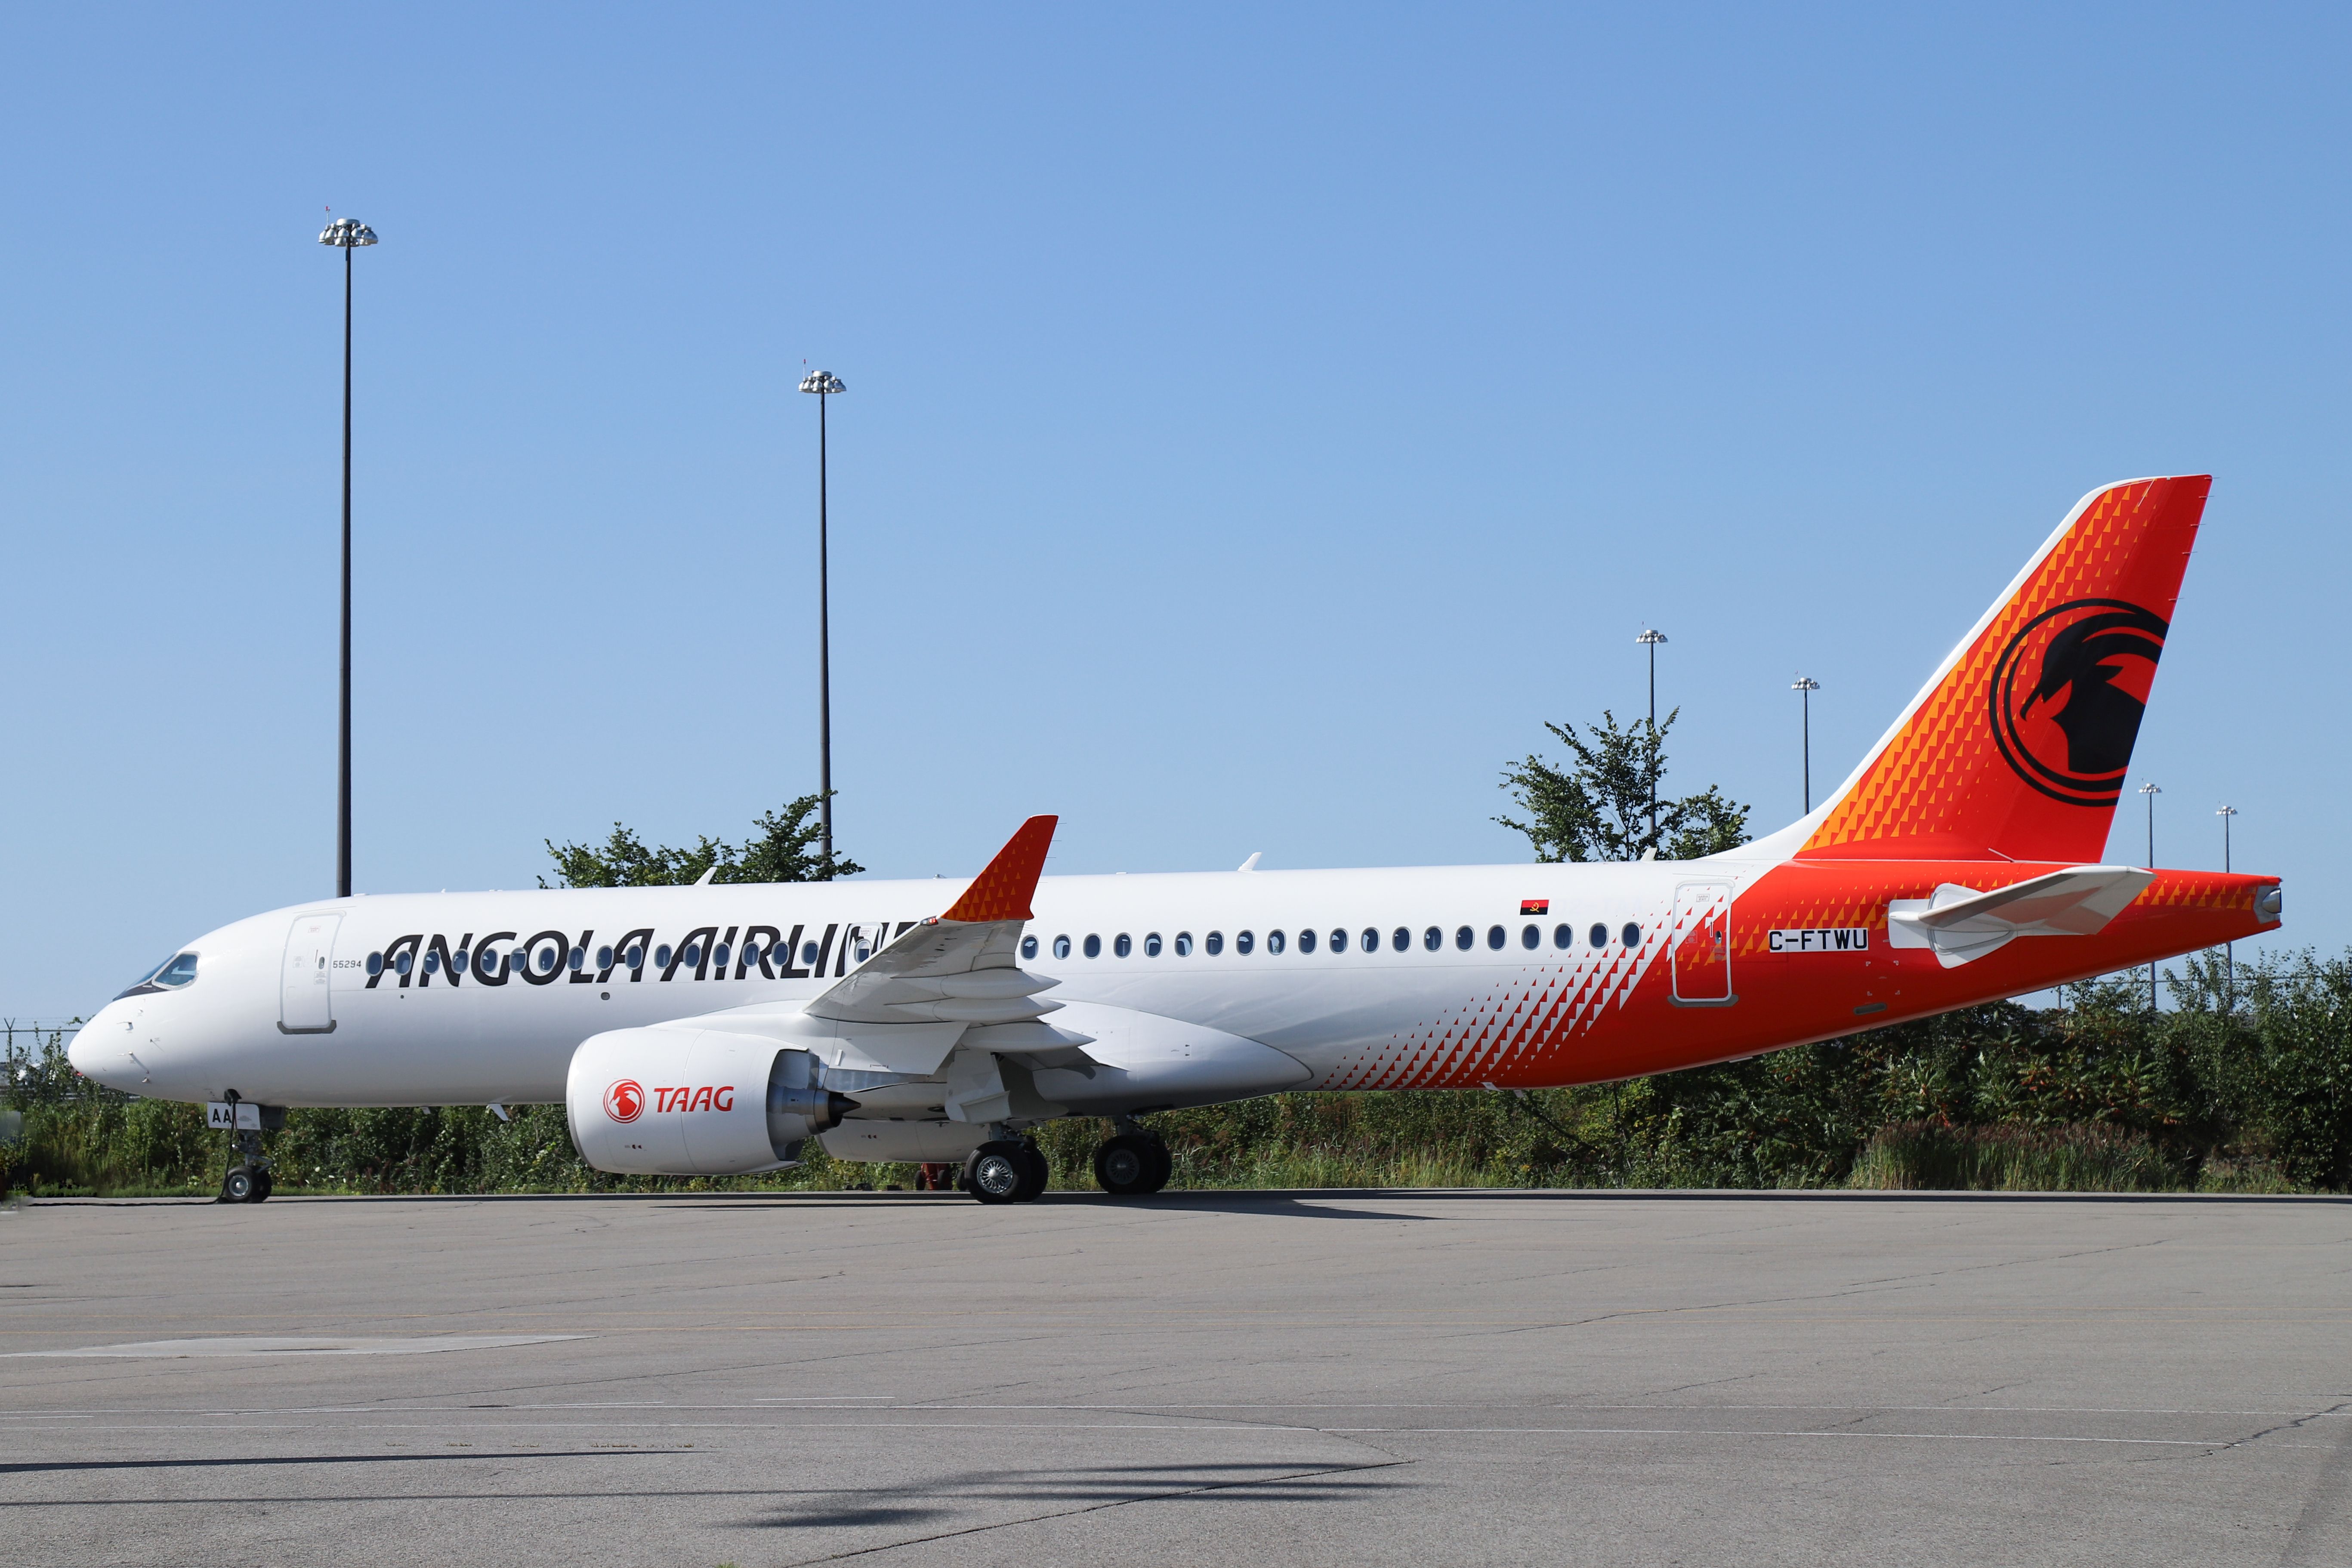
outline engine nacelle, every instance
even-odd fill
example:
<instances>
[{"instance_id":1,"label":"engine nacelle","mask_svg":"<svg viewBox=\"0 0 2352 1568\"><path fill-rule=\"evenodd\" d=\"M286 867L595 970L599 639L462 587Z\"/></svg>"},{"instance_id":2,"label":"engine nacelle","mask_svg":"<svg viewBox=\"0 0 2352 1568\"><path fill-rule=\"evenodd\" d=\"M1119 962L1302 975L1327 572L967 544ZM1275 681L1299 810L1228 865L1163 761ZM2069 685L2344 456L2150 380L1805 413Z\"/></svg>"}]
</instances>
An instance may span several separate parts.
<instances>
[{"instance_id":1,"label":"engine nacelle","mask_svg":"<svg viewBox=\"0 0 2352 1568\"><path fill-rule=\"evenodd\" d=\"M573 1142L584 1159L600 1170L634 1174L743 1174L794 1163L804 1141L835 1126L857 1102L822 1088L822 1065L809 1051L780 1047L774 1040L710 1029L646 1027L611 1031L592 1037L576 1048L567 1078L566 1109Z\"/></svg>"}]
</instances>

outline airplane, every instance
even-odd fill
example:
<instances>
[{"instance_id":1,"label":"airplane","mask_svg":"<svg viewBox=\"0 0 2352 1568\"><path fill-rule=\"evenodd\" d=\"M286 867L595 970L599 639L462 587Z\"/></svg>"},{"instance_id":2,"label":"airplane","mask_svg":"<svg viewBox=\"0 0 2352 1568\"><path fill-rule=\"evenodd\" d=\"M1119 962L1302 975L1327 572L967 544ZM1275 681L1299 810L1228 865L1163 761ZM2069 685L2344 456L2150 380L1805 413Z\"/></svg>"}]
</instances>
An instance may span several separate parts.
<instances>
[{"instance_id":1,"label":"airplane","mask_svg":"<svg viewBox=\"0 0 2352 1568\"><path fill-rule=\"evenodd\" d=\"M2208 493L2209 476L2138 479L2097 489L2077 504L1832 795L1789 827L1705 859L1365 869L1133 875L1043 877L1056 818L1031 817L975 879L351 897L271 910L201 936L100 1010L69 1048L86 1077L139 1095L205 1103L236 1151L222 1198L262 1202L273 1184L261 1135L294 1107L562 1103L580 1155L608 1173L730 1176L791 1166L812 1138L840 1161L962 1163L961 1187L985 1205L1034 1200L1049 1177L1030 1130L1059 1117L1108 1119L1093 1172L1110 1194L1148 1195L1171 1180L1171 1153L1141 1117L1287 1090L1524 1089L1606 1081L1749 1057L2271 933L2283 917L2279 878L2099 863Z\"/></svg>"}]
</instances>

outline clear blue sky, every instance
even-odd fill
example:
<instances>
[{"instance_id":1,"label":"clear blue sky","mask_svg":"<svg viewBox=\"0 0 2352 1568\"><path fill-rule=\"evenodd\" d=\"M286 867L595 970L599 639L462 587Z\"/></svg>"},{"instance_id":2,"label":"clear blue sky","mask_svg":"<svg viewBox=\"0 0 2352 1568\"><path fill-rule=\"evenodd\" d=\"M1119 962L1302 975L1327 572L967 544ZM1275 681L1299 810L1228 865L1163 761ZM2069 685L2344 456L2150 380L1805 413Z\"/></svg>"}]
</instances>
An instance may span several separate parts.
<instances>
[{"instance_id":1,"label":"clear blue sky","mask_svg":"<svg viewBox=\"0 0 2352 1568\"><path fill-rule=\"evenodd\" d=\"M1795 670L1813 675L1816 778L1839 778L2070 504L2101 481L2162 471L2218 475L2135 770L2161 783L2159 859L2219 864L2218 804L2240 805L2237 865L2284 874L2293 942L2352 942L2344 841L2348 33L2341 8L1417 7L11 7L0 15L0 529L8 592L8 758L0 805L0 1013L82 1013L204 929L331 889L340 261L314 242L329 205L383 236L357 262L357 886L367 891L531 884L548 837L739 835L756 813L814 785L814 402L792 390L806 363L846 378L833 426L836 755L841 846L880 875L968 874L1032 811L1064 815L1056 870L1513 860L1497 769L1543 742L1540 722L1639 710L1643 622L1666 629L1660 698L1679 708L1675 783L1719 783L1776 826L1799 807ZM2143 853L2135 796L2110 852Z\"/></svg>"}]
</instances>

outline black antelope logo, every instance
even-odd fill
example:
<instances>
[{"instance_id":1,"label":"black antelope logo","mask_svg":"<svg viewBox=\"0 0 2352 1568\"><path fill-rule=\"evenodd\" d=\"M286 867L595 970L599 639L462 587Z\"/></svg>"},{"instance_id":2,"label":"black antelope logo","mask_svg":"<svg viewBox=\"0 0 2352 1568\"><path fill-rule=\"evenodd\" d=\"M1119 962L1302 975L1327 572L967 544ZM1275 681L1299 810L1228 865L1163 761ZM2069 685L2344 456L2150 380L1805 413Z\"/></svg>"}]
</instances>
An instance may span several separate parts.
<instances>
[{"instance_id":1,"label":"black antelope logo","mask_svg":"<svg viewBox=\"0 0 2352 1568\"><path fill-rule=\"evenodd\" d=\"M2039 614L2010 639L1994 668L1990 691L1990 721L2001 754L2021 778L2051 798L2081 805L2111 806L2117 801L2168 628L2167 621L2143 607L2119 599L2078 599Z\"/></svg>"}]
</instances>

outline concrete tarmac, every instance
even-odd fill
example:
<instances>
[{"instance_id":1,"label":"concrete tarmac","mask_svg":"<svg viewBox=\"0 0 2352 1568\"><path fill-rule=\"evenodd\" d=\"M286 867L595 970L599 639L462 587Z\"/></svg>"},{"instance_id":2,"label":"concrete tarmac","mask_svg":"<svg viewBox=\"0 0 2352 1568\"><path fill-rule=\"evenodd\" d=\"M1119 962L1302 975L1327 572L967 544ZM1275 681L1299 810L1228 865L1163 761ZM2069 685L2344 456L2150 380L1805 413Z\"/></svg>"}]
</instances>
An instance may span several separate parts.
<instances>
[{"instance_id":1,"label":"concrete tarmac","mask_svg":"<svg viewBox=\"0 0 2352 1568\"><path fill-rule=\"evenodd\" d=\"M2338 1202L1363 1194L1172 1195L1125 1204L1069 1194L1012 1209L930 1195L526 1200L274 1200L265 1205L37 1204L0 1213L0 1564L1436 1564L2352 1563L2352 1206Z\"/></svg>"}]
</instances>

